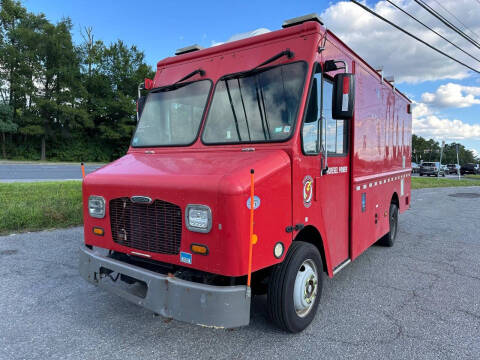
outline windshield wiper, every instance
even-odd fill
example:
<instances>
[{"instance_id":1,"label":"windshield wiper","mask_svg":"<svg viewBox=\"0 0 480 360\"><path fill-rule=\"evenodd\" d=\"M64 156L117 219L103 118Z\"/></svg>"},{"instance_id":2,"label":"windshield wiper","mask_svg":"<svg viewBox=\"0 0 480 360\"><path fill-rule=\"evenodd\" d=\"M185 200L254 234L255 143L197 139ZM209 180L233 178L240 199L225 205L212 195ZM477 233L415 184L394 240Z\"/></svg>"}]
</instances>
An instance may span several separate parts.
<instances>
[{"instance_id":1,"label":"windshield wiper","mask_svg":"<svg viewBox=\"0 0 480 360\"><path fill-rule=\"evenodd\" d=\"M263 66L273 62L280 58L285 56L289 59L290 59L294 57L294 53L288 49L281 52L276 55L265 61L248 71L248 72L252 72Z\"/></svg>"},{"instance_id":2,"label":"windshield wiper","mask_svg":"<svg viewBox=\"0 0 480 360\"><path fill-rule=\"evenodd\" d=\"M252 73L254 73L260 69L260 68L277 60L285 56L289 59L294 58L294 53L289 49L287 49L266 60L260 64L249 70L225 76L223 79L230 79L235 78Z\"/></svg>"},{"instance_id":3,"label":"windshield wiper","mask_svg":"<svg viewBox=\"0 0 480 360\"><path fill-rule=\"evenodd\" d=\"M197 74L200 74L200 76L204 76L205 75L205 71L204 70L199 68L199 69L193 71L174 83L169 85L164 86L152 89L151 89L149 93L153 93L172 90L177 89L183 86L189 84L179 84L182 82L192 77Z\"/></svg>"},{"instance_id":4,"label":"windshield wiper","mask_svg":"<svg viewBox=\"0 0 480 360\"><path fill-rule=\"evenodd\" d=\"M182 78L173 84L174 85L184 81L192 77L197 74L200 74L200 76L204 76L205 75L205 71L203 69L199 68L199 69L193 71Z\"/></svg>"}]
</instances>

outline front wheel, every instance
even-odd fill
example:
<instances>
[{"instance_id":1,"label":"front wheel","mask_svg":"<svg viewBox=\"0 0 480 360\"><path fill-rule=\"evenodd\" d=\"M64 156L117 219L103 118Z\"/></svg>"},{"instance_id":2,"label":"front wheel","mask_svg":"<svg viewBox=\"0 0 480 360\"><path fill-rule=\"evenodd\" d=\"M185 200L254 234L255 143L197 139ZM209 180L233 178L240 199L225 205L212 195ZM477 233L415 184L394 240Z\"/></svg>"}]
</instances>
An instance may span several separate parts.
<instances>
[{"instance_id":1,"label":"front wheel","mask_svg":"<svg viewBox=\"0 0 480 360\"><path fill-rule=\"evenodd\" d=\"M319 251L314 245L304 242L298 241L292 243L282 263L275 265L270 278L267 295L268 305L268 309L270 317L276 325L285 330L294 333L302 331L311 323L315 316L321 295L323 270L322 261Z\"/></svg>"}]
</instances>

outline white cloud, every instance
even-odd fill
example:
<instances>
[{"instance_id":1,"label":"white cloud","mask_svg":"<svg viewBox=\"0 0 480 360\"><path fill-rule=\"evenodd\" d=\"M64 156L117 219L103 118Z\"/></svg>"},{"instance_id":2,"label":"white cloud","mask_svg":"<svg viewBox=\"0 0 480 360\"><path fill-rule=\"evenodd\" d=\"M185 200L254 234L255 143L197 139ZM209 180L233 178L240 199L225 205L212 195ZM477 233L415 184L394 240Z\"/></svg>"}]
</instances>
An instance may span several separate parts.
<instances>
[{"instance_id":1,"label":"white cloud","mask_svg":"<svg viewBox=\"0 0 480 360\"><path fill-rule=\"evenodd\" d=\"M428 106L424 103L414 103L413 110L413 118L419 118L424 117L431 114L431 111Z\"/></svg>"},{"instance_id":2,"label":"white cloud","mask_svg":"<svg viewBox=\"0 0 480 360\"><path fill-rule=\"evenodd\" d=\"M418 135L429 138L430 137L437 139L453 140L472 139L476 139L480 138L480 124L469 124L457 119L451 120L447 118L440 118L435 115L429 115L425 117L417 118L413 118L413 132Z\"/></svg>"},{"instance_id":3,"label":"white cloud","mask_svg":"<svg viewBox=\"0 0 480 360\"><path fill-rule=\"evenodd\" d=\"M427 92L421 95L424 102L436 107L441 108L449 107L460 108L469 107L476 104L480 104L480 87L465 86L459 84L449 83L442 85L433 93Z\"/></svg>"},{"instance_id":4,"label":"white cloud","mask_svg":"<svg viewBox=\"0 0 480 360\"><path fill-rule=\"evenodd\" d=\"M435 113L424 103L416 103L413 109L412 119L413 131L414 134L427 138L433 138L437 140L455 141L468 139L475 140L480 139L480 124L469 124L457 119L449 119Z\"/></svg>"},{"instance_id":5,"label":"white cloud","mask_svg":"<svg viewBox=\"0 0 480 360\"><path fill-rule=\"evenodd\" d=\"M383 66L386 73L394 75L397 81L415 83L428 80L451 79L463 79L470 75L468 69L448 59L370 14L353 3L342 1L330 6L321 14L326 26L330 29L369 63L374 66ZM373 8L376 12L436 47L462 61L479 68L478 63L450 45L440 38L384 1L379 1ZM412 0L394 1L401 7L438 31L476 57L480 57L480 51L438 22L435 18L420 7ZM457 16L470 28L480 34L480 19L478 12L472 11L472 5L470 1L444 0L442 5ZM449 19L451 15L445 14Z\"/></svg>"},{"instance_id":6,"label":"white cloud","mask_svg":"<svg viewBox=\"0 0 480 360\"><path fill-rule=\"evenodd\" d=\"M259 28L252 31L247 32L243 33L240 33L232 35L229 39L224 42L220 42L212 41L210 46L214 46L221 45L225 43L240 40L251 37L271 32L272 31L266 28Z\"/></svg>"}]
</instances>

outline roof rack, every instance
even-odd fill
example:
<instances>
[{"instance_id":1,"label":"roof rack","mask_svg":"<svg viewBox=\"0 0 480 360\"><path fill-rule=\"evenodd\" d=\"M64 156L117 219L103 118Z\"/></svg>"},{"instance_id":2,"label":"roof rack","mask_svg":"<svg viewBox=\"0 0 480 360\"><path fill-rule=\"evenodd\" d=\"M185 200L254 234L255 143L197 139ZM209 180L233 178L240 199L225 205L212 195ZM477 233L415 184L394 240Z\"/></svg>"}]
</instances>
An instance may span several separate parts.
<instances>
[{"instance_id":1,"label":"roof rack","mask_svg":"<svg viewBox=\"0 0 480 360\"><path fill-rule=\"evenodd\" d=\"M316 21L322 25L324 25L324 24L322 20L317 13L313 13L290 19L284 21L281 28L285 28L297 25L307 21Z\"/></svg>"},{"instance_id":2,"label":"roof rack","mask_svg":"<svg viewBox=\"0 0 480 360\"><path fill-rule=\"evenodd\" d=\"M178 49L175 51L175 55L179 55L196 51L204 49L205 48L197 44L195 44L182 48Z\"/></svg>"}]
</instances>

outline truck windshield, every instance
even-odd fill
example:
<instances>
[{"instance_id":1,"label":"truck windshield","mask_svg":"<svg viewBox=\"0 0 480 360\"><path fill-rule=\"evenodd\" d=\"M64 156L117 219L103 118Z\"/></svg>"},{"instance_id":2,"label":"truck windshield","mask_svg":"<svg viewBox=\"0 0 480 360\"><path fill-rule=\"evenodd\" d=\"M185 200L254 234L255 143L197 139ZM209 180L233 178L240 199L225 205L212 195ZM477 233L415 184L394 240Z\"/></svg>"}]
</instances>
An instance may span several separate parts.
<instances>
[{"instance_id":1,"label":"truck windshield","mask_svg":"<svg viewBox=\"0 0 480 360\"><path fill-rule=\"evenodd\" d=\"M207 80L203 80L157 90L148 94L141 117L132 141L132 147L144 147L182 145L187 145L193 143L197 136L211 86L211 81Z\"/></svg>"},{"instance_id":2,"label":"truck windshield","mask_svg":"<svg viewBox=\"0 0 480 360\"><path fill-rule=\"evenodd\" d=\"M237 77L229 76L220 80L217 84L203 134L203 141L210 144L219 143L239 143L281 141L290 137L298 111L307 69L307 64L303 62L297 62L250 73L241 74Z\"/></svg>"}]
</instances>

